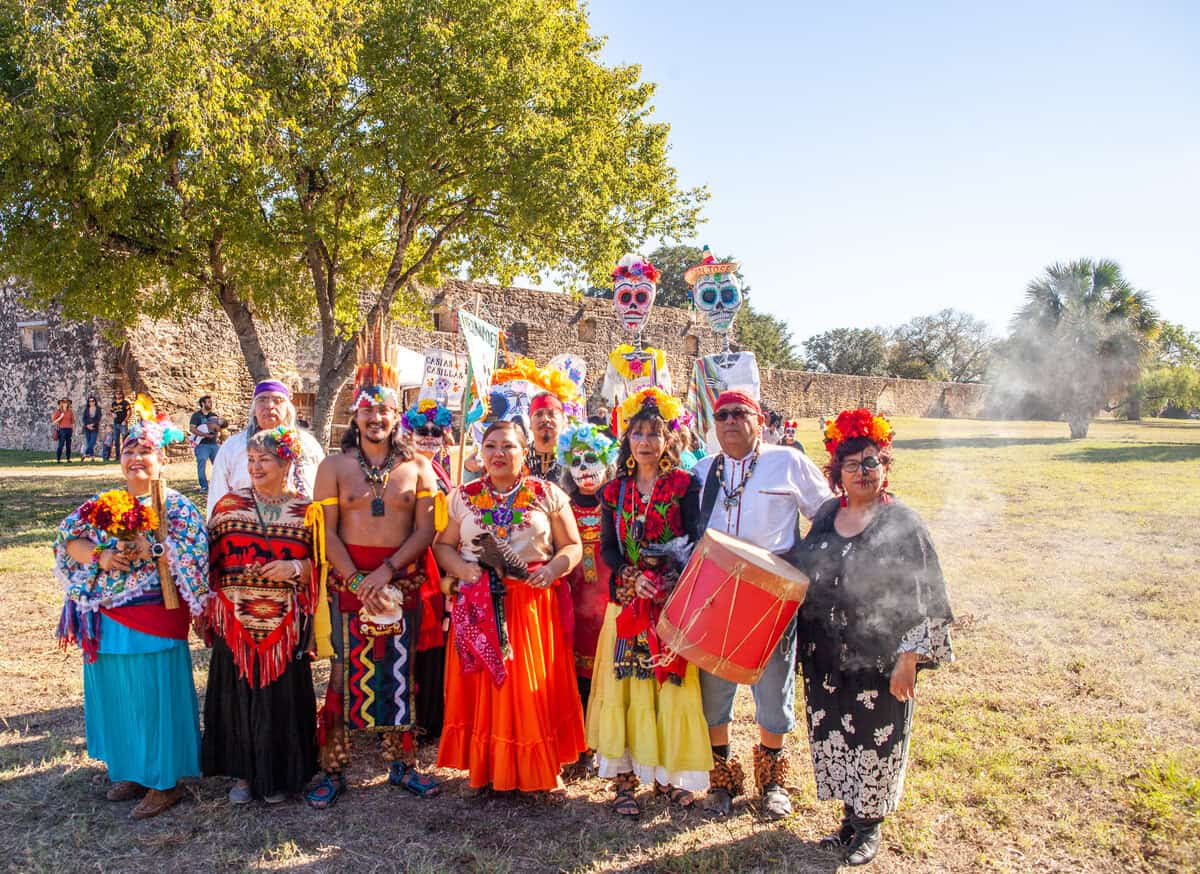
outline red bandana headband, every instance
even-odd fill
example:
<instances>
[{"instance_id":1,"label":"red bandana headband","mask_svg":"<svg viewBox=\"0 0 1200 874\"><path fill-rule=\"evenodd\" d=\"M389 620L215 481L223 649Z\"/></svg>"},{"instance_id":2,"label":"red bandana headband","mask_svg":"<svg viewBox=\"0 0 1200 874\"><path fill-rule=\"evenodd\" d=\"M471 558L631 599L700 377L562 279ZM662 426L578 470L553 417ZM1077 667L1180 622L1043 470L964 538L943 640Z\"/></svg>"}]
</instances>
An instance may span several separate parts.
<instances>
[{"instance_id":1,"label":"red bandana headband","mask_svg":"<svg viewBox=\"0 0 1200 874\"><path fill-rule=\"evenodd\" d=\"M535 412L542 409L552 409L560 412L564 412L564 406L562 401L555 395L545 392L535 396L530 403L529 409L531 415Z\"/></svg>"},{"instance_id":2,"label":"red bandana headband","mask_svg":"<svg viewBox=\"0 0 1200 874\"><path fill-rule=\"evenodd\" d=\"M717 398L713 408L714 412L718 411L724 406L735 404L741 404L753 410L755 414L762 416L762 411L758 402L745 392L739 391L724 391Z\"/></svg>"}]
</instances>

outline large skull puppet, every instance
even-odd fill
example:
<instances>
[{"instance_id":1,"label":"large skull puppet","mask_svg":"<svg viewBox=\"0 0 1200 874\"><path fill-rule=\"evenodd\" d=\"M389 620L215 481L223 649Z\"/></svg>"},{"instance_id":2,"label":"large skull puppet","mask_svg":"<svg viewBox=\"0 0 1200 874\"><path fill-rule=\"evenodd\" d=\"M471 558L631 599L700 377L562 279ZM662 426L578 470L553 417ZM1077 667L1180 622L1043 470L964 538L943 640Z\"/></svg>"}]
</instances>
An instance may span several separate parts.
<instances>
[{"instance_id":1,"label":"large skull puppet","mask_svg":"<svg viewBox=\"0 0 1200 874\"><path fill-rule=\"evenodd\" d=\"M571 428L559 437L557 449L558 460L569 472L577 488L582 494L593 495L608 480L608 467L616 454L617 444L592 424L582 424Z\"/></svg>"},{"instance_id":2,"label":"large skull puppet","mask_svg":"<svg viewBox=\"0 0 1200 874\"><path fill-rule=\"evenodd\" d=\"M692 299L696 306L705 316L715 332L726 333L730 331L734 320L745 300L736 272L739 266L737 262L717 262L707 246L704 246L702 263L688 269L684 275L685 280L692 288Z\"/></svg>"},{"instance_id":3,"label":"large skull puppet","mask_svg":"<svg viewBox=\"0 0 1200 874\"><path fill-rule=\"evenodd\" d=\"M621 258L613 272L614 288L613 305L619 319L626 331L640 335L644 328L656 296L656 287L659 277L659 271L641 255L628 253Z\"/></svg>"}]
</instances>

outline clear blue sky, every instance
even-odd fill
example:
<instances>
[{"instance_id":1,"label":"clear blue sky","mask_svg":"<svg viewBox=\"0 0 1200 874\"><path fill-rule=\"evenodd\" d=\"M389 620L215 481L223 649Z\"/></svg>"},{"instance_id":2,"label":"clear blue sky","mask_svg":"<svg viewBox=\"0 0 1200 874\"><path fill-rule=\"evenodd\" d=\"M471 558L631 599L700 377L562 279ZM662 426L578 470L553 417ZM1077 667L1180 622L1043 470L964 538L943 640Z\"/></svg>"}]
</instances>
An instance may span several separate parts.
<instances>
[{"instance_id":1,"label":"clear blue sky","mask_svg":"<svg viewBox=\"0 0 1200 874\"><path fill-rule=\"evenodd\" d=\"M972 312L1003 332L1028 283L1049 263L1085 256L1114 258L1136 285L1149 291L1164 317L1200 329L1200 2L1054 3L933 3L683 2L679 0L591 0L592 31L610 37L603 56L610 63L640 63L645 80L657 83L656 118L671 125L672 160L685 186L707 185L712 193L698 241L740 257L756 306L787 320L797 341L833 327L890 325L949 306Z\"/></svg>"}]
</instances>

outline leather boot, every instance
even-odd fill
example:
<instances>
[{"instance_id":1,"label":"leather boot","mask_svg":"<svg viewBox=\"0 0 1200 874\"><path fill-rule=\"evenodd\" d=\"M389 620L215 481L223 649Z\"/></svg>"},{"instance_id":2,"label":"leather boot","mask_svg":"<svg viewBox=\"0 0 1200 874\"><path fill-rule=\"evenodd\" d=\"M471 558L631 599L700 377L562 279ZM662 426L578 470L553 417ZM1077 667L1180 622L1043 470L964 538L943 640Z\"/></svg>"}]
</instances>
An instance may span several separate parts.
<instances>
[{"instance_id":1,"label":"leather boot","mask_svg":"<svg viewBox=\"0 0 1200 874\"><path fill-rule=\"evenodd\" d=\"M822 849L843 851L849 846L855 835L853 808L848 805L844 805L844 814L839 830L833 834L827 836L820 841L819 845Z\"/></svg>"},{"instance_id":2,"label":"leather boot","mask_svg":"<svg viewBox=\"0 0 1200 874\"><path fill-rule=\"evenodd\" d=\"M853 823L855 833L853 838L847 847L847 854L845 862L849 866L857 866L869 864L876 856L881 842L881 829L882 819L855 819Z\"/></svg>"}]
</instances>

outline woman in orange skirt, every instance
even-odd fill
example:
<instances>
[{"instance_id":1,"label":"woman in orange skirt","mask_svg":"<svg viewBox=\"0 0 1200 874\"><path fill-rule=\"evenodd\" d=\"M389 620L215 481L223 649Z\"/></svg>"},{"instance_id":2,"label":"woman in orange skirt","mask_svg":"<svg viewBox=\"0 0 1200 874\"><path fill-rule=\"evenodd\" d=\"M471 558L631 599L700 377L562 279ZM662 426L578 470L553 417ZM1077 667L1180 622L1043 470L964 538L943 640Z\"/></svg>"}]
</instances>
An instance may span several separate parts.
<instances>
[{"instance_id":1,"label":"woman in orange skirt","mask_svg":"<svg viewBox=\"0 0 1200 874\"><path fill-rule=\"evenodd\" d=\"M468 770L471 788L531 792L557 789L562 765L576 761L585 748L583 714L575 683L573 654L564 637L555 588L581 559L581 542L567 495L556 485L528 476L524 461L528 439L520 422L495 422L485 430L482 442L484 477L458 488L451 499L448 524L433 547L446 576L443 585L454 601L450 641L447 647L445 715L437 765Z\"/></svg>"}]
</instances>

